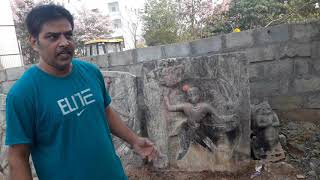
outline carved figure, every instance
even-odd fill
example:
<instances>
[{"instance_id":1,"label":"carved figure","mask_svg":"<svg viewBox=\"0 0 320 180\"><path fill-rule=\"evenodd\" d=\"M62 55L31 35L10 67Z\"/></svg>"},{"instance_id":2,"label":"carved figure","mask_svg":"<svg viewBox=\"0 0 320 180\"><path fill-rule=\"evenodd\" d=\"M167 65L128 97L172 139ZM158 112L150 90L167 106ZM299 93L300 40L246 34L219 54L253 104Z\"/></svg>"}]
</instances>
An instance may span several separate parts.
<instances>
[{"instance_id":1,"label":"carved figure","mask_svg":"<svg viewBox=\"0 0 320 180\"><path fill-rule=\"evenodd\" d=\"M164 97L166 105L168 110L174 112L183 112L187 117L187 121L183 123L179 134L180 138L180 150L178 156L178 160L182 159L187 152L191 142L194 142L199 144L207 149L211 152L215 150L217 146L229 144L228 139L226 133L225 135L226 130L230 128L224 121L226 118L222 119L218 116L216 111L214 107L209 104L205 102L201 102L201 93L198 87L190 87L185 85L183 88L187 95L189 102L173 105L170 104L168 97ZM231 121L229 117L230 123Z\"/></svg>"},{"instance_id":2,"label":"carved figure","mask_svg":"<svg viewBox=\"0 0 320 180\"><path fill-rule=\"evenodd\" d=\"M281 146L279 139L278 126L280 125L278 117L272 110L268 102L265 101L257 105L253 106L252 119L252 128L253 132L252 143L252 147L253 153L255 158L260 159L266 159L269 161L273 162L281 160L285 158L284 152Z\"/></svg>"}]
</instances>

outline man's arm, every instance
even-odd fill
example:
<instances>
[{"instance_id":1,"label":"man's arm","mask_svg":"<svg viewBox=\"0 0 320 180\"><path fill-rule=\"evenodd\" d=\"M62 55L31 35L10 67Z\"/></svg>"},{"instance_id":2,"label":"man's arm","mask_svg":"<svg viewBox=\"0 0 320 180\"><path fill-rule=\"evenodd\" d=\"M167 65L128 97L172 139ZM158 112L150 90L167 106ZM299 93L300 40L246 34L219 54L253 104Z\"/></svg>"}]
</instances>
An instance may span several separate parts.
<instances>
[{"instance_id":1,"label":"man's arm","mask_svg":"<svg viewBox=\"0 0 320 180\"><path fill-rule=\"evenodd\" d=\"M32 180L32 174L29 162L30 150L29 145L25 144L16 144L18 145L13 145L9 147L8 159L9 163L9 180Z\"/></svg>"},{"instance_id":2,"label":"man's arm","mask_svg":"<svg viewBox=\"0 0 320 180\"><path fill-rule=\"evenodd\" d=\"M129 128L126 125L121 119L118 113L113 110L112 107L108 106L105 110L108 121L109 126L112 133L113 134L130 144L137 153L144 158L146 158L150 161L156 158L159 154L156 148L153 143L146 138L143 138L138 136Z\"/></svg>"}]
</instances>

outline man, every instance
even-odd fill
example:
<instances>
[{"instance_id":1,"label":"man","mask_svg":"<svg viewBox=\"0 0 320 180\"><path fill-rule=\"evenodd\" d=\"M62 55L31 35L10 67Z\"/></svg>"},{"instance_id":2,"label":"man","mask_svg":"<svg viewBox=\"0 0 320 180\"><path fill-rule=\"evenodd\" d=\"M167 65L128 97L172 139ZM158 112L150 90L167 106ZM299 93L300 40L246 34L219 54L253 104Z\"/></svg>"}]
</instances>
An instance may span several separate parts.
<instances>
[{"instance_id":1,"label":"man","mask_svg":"<svg viewBox=\"0 0 320 180\"><path fill-rule=\"evenodd\" d=\"M73 59L73 55L75 47L72 36L74 24L72 15L63 7L51 4L39 6L31 10L26 19L27 28L30 34L30 41L34 50L38 52L40 57L39 64L33 66L17 81L8 94L6 103L7 129L6 143L9 147L10 180L31 180L32 176L28 160L31 153L39 180L122 180L127 179L119 159L115 152L112 142L110 131L130 144L134 150L144 158L151 160L156 159L158 152L155 147L148 139L139 137L132 132L121 120L119 116L110 106L111 100L106 90L103 78L99 70L95 66L85 62Z\"/></svg>"}]
</instances>

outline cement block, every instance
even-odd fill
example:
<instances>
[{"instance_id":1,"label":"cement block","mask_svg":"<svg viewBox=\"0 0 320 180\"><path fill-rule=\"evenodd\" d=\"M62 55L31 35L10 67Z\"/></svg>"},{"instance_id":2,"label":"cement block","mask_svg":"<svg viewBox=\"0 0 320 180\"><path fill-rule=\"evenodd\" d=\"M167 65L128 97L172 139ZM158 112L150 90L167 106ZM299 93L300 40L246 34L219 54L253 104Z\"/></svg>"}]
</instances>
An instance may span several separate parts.
<instances>
[{"instance_id":1,"label":"cement block","mask_svg":"<svg viewBox=\"0 0 320 180\"><path fill-rule=\"evenodd\" d=\"M7 94L13 85L14 85L15 81L7 81L2 83L2 89L1 87L2 91L0 91L0 93L2 93Z\"/></svg>"},{"instance_id":2,"label":"cement block","mask_svg":"<svg viewBox=\"0 0 320 180\"><path fill-rule=\"evenodd\" d=\"M253 35L253 31L251 30L247 30L249 31L245 31L237 33L231 33L226 35L226 46L227 48L231 48L246 47L246 48L252 46L254 42Z\"/></svg>"},{"instance_id":3,"label":"cement block","mask_svg":"<svg viewBox=\"0 0 320 180\"><path fill-rule=\"evenodd\" d=\"M315 92L317 93L308 94L306 98L306 102L304 106L304 108L320 109L320 91Z\"/></svg>"},{"instance_id":4,"label":"cement block","mask_svg":"<svg viewBox=\"0 0 320 180\"><path fill-rule=\"evenodd\" d=\"M126 51L114 53L109 54L111 66L125 65L132 64L134 63L134 59L133 54L135 50L129 50L127 51Z\"/></svg>"},{"instance_id":5,"label":"cement block","mask_svg":"<svg viewBox=\"0 0 320 180\"><path fill-rule=\"evenodd\" d=\"M0 94L0 110L5 110L6 102L6 95L4 94Z\"/></svg>"},{"instance_id":6,"label":"cement block","mask_svg":"<svg viewBox=\"0 0 320 180\"><path fill-rule=\"evenodd\" d=\"M143 74L142 69L143 65L142 63L138 63L138 64L129 65L128 68L128 72L132 74L133 74L138 77L142 77L143 76L142 72Z\"/></svg>"},{"instance_id":7,"label":"cement block","mask_svg":"<svg viewBox=\"0 0 320 180\"><path fill-rule=\"evenodd\" d=\"M310 72L310 61L303 59L295 59L294 62L294 68L295 74L297 78L307 78Z\"/></svg>"},{"instance_id":8,"label":"cement block","mask_svg":"<svg viewBox=\"0 0 320 180\"><path fill-rule=\"evenodd\" d=\"M189 56L191 52L190 45L189 43L181 43L177 44L173 44L164 46L164 50L166 57L166 58L177 57L184 57Z\"/></svg>"},{"instance_id":9,"label":"cement block","mask_svg":"<svg viewBox=\"0 0 320 180\"><path fill-rule=\"evenodd\" d=\"M311 56L312 58L320 60L320 41L315 41L311 43L312 48L311 51L312 56Z\"/></svg>"},{"instance_id":10,"label":"cement block","mask_svg":"<svg viewBox=\"0 0 320 180\"><path fill-rule=\"evenodd\" d=\"M257 42L256 43L260 45L261 44L271 43L275 43L284 42L289 40L289 29L288 25L283 24L285 25L280 25L267 28L262 28L255 30L255 34Z\"/></svg>"},{"instance_id":11,"label":"cement block","mask_svg":"<svg viewBox=\"0 0 320 180\"><path fill-rule=\"evenodd\" d=\"M315 37L320 35L320 24L318 21L317 23L301 24L295 24L291 26L292 30L292 38L295 40L300 39L304 40L304 41L313 39Z\"/></svg>"},{"instance_id":12,"label":"cement block","mask_svg":"<svg viewBox=\"0 0 320 180\"><path fill-rule=\"evenodd\" d=\"M109 67L108 60L108 55L99 55L101 56L96 56L95 59L96 62L95 63L98 67L103 68Z\"/></svg>"},{"instance_id":13,"label":"cement block","mask_svg":"<svg viewBox=\"0 0 320 180\"><path fill-rule=\"evenodd\" d=\"M0 70L0 82L2 82L6 81L6 75L5 70Z\"/></svg>"},{"instance_id":14,"label":"cement block","mask_svg":"<svg viewBox=\"0 0 320 180\"><path fill-rule=\"evenodd\" d=\"M251 97L258 97L275 96L280 94L280 92L279 81L273 81L261 80L263 81L251 82L250 85L250 93Z\"/></svg>"},{"instance_id":15,"label":"cement block","mask_svg":"<svg viewBox=\"0 0 320 180\"><path fill-rule=\"evenodd\" d=\"M260 79L263 79L264 75L264 65L259 63L255 64L250 64L249 69L249 78L250 82L256 81Z\"/></svg>"},{"instance_id":16,"label":"cement block","mask_svg":"<svg viewBox=\"0 0 320 180\"><path fill-rule=\"evenodd\" d=\"M162 59L162 55L161 46L153 46L155 47L151 47L136 49L137 53L137 62L149 61L153 60L157 60Z\"/></svg>"},{"instance_id":17,"label":"cement block","mask_svg":"<svg viewBox=\"0 0 320 180\"><path fill-rule=\"evenodd\" d=\"M246 55L250 63L251 62L268 61L275 60L278 55L280 46L281 45L278 44L274 45L270 45L263 47L255 48L251 48L246 51Z\"/></svg>"},{"instance_id":18,"label":"cement block","mask_svg":"<svg viewBox=\"0 0 320 180\"><path fill-rule=\"evenodd\" d=\"M270 104L273 109L282 110L289 110L301 108L304 101L304 100L303 96L273 96L275 97L270 97L269 100Z\"/></svg>"},{"instance_id":19,"label":"cement block","mask_svg":"<svg viewBox=\"0 0 320 180\"><path fill-rule=\"evenodd\" d=\"M215 36L215 37L204 39L198 40L191 42L190 43L191 48L191 52L193 56L209 54L209 53L216 52L220 51L222 48L222 43L221 36Z\"/></svg>"},{"instance_id":20,"label":"cement block","mask_svg":"<svg viewBox=\"0 0 320 180\"><path fill-rule=\"evenodd\" d=\"M293 90L296 90L294 91L300 93L305 92L310 92L319 91L320 89L320 77L312 76L314 77L312 77L308 79L295 79L293 85Z\"/></svg>"},{"instance_id":21,"label":"cement block","mask_svg":"<svg viewBox=\"0 0 320 180\"><path fill-rule=\"evenodd\" d=\"M312 47L310 43L306 44L296 43L288 43L284 46L281 46L280 49L280 54L279 58L289 57L293 57L297 56L302 57L311 57L311 53Z\"/></svg>"},{"instance_id":22,"label":"cement block","mask_svg":"<svg viewBox=\"0 0 320 180\"><path fill-rule=\"evenodd\" d=\"M279 79L285 77L287 77L293 75L293 62L289 59L285 60L277 61L272 61L263 63L264 67L264 78L267 79Z\"/></svg>"},{"instance_id":23,"label":"cement block","mask_svg":"<svg viewBox=\"0 0 320 180\"><path fill-rule=\"evenodd\" d=\"M3 127L5 127L5 123L6 125L5 120L6 118L4 117L6 117L5 112L6 111L0 110L0 129L1 127L0 132L1 132Z\"/></svg>"},{"instance_id":24,"label":"cement block","mask_svg":"<svg viewBox=\"0 0 320 180\"><path fill-rule=\"evenodd\" d=\"M19 79L20 77L25 71L24 67L18 67L16 68L12 68L6 69L7 80L10 81Z\"/></svg>"}]
</instances>

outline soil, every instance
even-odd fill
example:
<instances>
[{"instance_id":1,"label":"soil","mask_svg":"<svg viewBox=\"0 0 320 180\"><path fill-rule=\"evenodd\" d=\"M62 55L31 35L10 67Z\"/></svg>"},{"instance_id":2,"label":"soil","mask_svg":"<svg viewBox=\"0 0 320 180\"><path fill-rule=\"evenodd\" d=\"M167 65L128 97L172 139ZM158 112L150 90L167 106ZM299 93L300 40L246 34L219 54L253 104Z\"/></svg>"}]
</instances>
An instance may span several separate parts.
<instances>
[{"instance_id":1,"label":"soil","mask_svg":"<svg viewBox=\"0 0 320 180\"><path fill-rule=\"evenodd\" d=\"M188 172L175 169L165 169L157 170L147 166L137 169L127 169L127 174L130 180L251 180L249 179L256 180L296 180L298 176L302 175L304 177L303 173L296 168L295 169L292 165L285 162L272 163L264 164L261 173L255 177L251 177L255 172L255 166L260 166L262 162L256 161L252 169L242 173L234 174L215 173L206 171L200 172Z\"/></svg>"}]
</instances>

